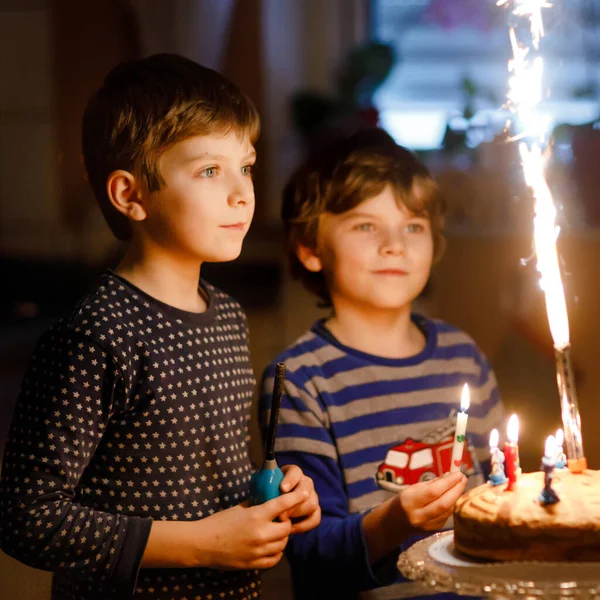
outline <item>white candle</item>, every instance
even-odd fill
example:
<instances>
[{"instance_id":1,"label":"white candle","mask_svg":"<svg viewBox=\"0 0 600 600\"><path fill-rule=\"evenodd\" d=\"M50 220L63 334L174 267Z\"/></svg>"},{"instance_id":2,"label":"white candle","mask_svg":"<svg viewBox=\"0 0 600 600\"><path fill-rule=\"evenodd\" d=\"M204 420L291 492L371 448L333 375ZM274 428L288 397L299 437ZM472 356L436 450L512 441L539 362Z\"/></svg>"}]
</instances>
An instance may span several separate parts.
<instances>
[{"instance_id":1,"label":"white candle","mask_svg":"<svg viewBox=\"0 0 600 600\"><path fill-rule=\"evenodd\" d=\"M547 459L548 463L552 463L556 461L557 445L554 436L548 436L545 443L545 458Z\"/></svg>"},{"instance_id":2,"label":"white candle","mask_svg":"<svg viewBox=\"0 0 600 600\"><path fill-rule=\"evenodd\" d=\"M463 387L461 401L461 411L457 414L457 418L452 455L450 472L454 472L459 470L461 466L464 447L467 422L468 418L467 411L470 405L470 397L468 385L466 383Z\"/></svg>"},{"instance_id":3,"label":"white candle","mask_svg":"<svg viewBox=\"0 0 600 600\"><path fill-rule=\"evenodd\" d=\"M490 433L489 441L490 451L491 452L498 449L499 439L499 433L497 429L493 429Z\"/></svg>"},{"instance_id":4,"label":"white candle","mask_svg":"<svg viewBox=\"0 0 600 600\"><path fill-rule=\"evenodd\" d=\"M499 433L497 429L493 429L490 434L489 442L491 462L491 471L489 476L489 480L494 486L501 485L507 481L504 470L504 464L505 458L503 452L499 450L498 446L499 442Z\"/></svg>"},{"instance_id":5,"label":"white candle","mask_svg":"<svg viewBox=\"0 0 600 600\"><path fill-rule=\"evenodd\" d=\"M491 463L491 472L494 473L496 468L500 467L503 460L503 455L501 460L500 456L501 452L498 447L499 441L499 433L497 429L493 429L490 434L489 442Z\"/></svg>"},{"instance_id":6,"label":"white candle","mask_svg":"<svg viewBox=\"0 0 600 600\"><path fill-rule=\"evenodd\" d=\"M557 448L557 452L560 451L562 452L562 448L564 443L564 433L562 428L560 428L556 431L555 438Z\"/></svg>"}]
</instances>

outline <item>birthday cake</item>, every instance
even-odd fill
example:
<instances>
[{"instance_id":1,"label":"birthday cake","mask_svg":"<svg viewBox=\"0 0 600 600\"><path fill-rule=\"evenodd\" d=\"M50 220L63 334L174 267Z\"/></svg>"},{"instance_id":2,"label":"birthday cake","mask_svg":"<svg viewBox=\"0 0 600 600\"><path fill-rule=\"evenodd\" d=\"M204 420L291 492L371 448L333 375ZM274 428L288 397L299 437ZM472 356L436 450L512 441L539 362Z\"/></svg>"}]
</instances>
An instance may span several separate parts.
<instances>
[{"instance_id":1,"label":"birthday cake","mask_svg":"<svg viewBox=\"0 0 600 600\"><path fill-rule=\"evenodd\" d=\"M454 540L457 550L474 557L508 561L600 561L600 471L586 470L576 475L566 468L554 470L551 486L560 500L553 503L543 503L541 495L544 488L544 472L521 474L511 491L506 483L495 486L488 482L473 489L461 497L455 505L454 518Z\"/></svg>"}]
</instances>

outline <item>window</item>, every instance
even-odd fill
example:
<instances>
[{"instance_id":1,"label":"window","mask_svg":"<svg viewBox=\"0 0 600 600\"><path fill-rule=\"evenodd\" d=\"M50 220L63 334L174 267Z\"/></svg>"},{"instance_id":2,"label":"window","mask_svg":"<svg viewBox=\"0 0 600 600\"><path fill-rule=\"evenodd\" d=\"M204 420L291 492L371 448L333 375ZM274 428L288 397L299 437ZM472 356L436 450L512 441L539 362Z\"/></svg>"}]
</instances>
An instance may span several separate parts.
<instances>
[{"instance_id":1,"label":"window","mask_svg":"<svg viewBox=\"0 0 600 600\"><path fill-rule=\"evenodd\" d=\"M425 448L414 453L411 458L410 465L410 470L415 470L434 465L432 449L428 448Z\"/></svg>"},{"instance_id":2,"label":"window","mask_svg":"<svg viewBox=\"0 0 600 600\"><path fill-rule=\"evenodd\" d=\"M394 450L390 450L387 455L386 460L386 465L394 467L399 469L405 467L408 463L408 454Z\"/></svg>"},{"instance_id":3,"label":"window","mask_svg":"<svg viewBox=\"0 0 600 600\"><path fill-rule=\"evenodd\" d=\"M508 10L496 6L496 0L372 0L373 38L394 44L398 60L391 74L375 95L374 102L380 113L380 122L399 143L418 150L442 148L447 129L467 131L467 146L474 147L484 141L490 141L503 127L507 117L500 108L504 102L507 88L507 62L510 56L508 36ZM545 80L550 91L549 100L544 103L543 109L552 126L563 122L574 125L592 122L599 118L598 80L600 73L600 2L593 0L553 1L554 7L545 11L546 37L543 42L546 61Z\"/></svg>"}]
</instances>

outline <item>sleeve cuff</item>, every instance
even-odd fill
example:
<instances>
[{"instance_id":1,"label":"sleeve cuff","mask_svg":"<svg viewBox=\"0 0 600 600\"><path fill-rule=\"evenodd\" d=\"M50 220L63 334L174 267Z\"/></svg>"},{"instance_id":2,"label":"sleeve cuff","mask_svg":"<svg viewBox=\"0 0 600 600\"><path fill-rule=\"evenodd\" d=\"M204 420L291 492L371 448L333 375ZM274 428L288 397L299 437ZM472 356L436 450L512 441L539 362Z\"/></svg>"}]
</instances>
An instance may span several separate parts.
<instances>
[{"instance_id":1,"label":"sleeve cuff","mask_svg":"<svg viewBox=\"0 0 600 600\"><path fill-rule=\"evenodd\" d=\"M364 533L363 522L362 517L365 515L361 515L360 524L360 535L363 557L363 563L365 566L365 573L363 577L365 586L361 588L363 590L386 586L405 580L399 573L396 567L397 559L401 548L390 553L374 565L371 565L368 554L368 550Z\"/></svg>"},{"instance_id":2,"label":"sleeve cuff","mask_svg":"<svg viewBox=\"0 0 600 600\"><path fill-rule=\"evenodd\" d=\"M131 516L127 518L127 524L124 542L121 548L119 559L113 576L116 587L124 592L132 596L135 591L141 563L142 559L149 537L152 524L152 519Z\"/></svg>"}]
</instances>

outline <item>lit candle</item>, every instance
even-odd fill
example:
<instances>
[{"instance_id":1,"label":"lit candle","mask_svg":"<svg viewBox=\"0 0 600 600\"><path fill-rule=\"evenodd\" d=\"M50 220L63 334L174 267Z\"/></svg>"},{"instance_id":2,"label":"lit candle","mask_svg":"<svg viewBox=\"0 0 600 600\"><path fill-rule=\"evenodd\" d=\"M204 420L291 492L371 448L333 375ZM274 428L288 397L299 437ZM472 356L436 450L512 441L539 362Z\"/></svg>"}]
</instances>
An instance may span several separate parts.
<instances>
[{"instance_id":1,"label":"lit candle","mask_svg":"<svg viewBox=\"0 0 600 600\"><path fill-rule=\"evenodd\" d=\"M497 429L493 429L490 434L490 442L489 440L491 463L491 471L489 477L490 483L494 486L501 485L507 481L504 470L504 466L505 458L503 452L499 450L498 446L499 442L499 433Z\"/></svg>"},{"instance_id":2,"label":"lit candle","mask_svg":"<svg viewBox=\"0 0 600 600\"><path fill-rule=\"evenodd\" d=\"M564 435L563 431L560 427L555 434L556 449L555 460L555 467L561 469L566 467L567 463L566 454L565 456L563 448L564 440Z\"/></svg>"},{"instance_id":3,"label":"lit candle","mask_svg":"<svg viewBox=\"0 0 600 600\"><path fill-rule=\"evenodd\" d=\"M454 472L459 470L461 466L465 440L466 438L466 427L468 418L467 411L470 405L470 397L468 385L466 383L463 387L461 399L460 411L457 415L457 419L452 455L450 472Z\"/></svg>"},{"instance_id":4,"label":"lit candle","mask_svg":"<svg viewBox=\"0 0 600 600\"><path fill-rule=\"evenodd\" d=\"M507 430L507 440L504 446L504 451L506 462L506 474L508 478L508 483L507 490L513 490L517 482L517 478L519 469L519 456L518 447L519 425L517 414L513 414L509 420Z\"/></svg>"},{"instance_id":5,"label":"lit candle","mask_svg":"<svg viewBox=\"0 0 600 600\"><path fill-rule=\"evenodd\" d=\"M544 488L541 493L539 499L542 504L553 504L559 501L559 498L555 491L551 486L555 464L555 460L557 452L557 445L554 436L549 436L546 441L545 448L545 454L543 458L541 467L544 472Z\"/></svg>"}]
</instances>

